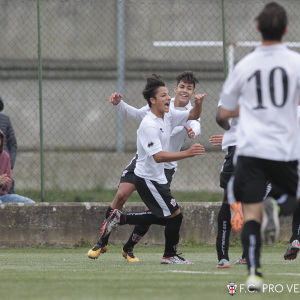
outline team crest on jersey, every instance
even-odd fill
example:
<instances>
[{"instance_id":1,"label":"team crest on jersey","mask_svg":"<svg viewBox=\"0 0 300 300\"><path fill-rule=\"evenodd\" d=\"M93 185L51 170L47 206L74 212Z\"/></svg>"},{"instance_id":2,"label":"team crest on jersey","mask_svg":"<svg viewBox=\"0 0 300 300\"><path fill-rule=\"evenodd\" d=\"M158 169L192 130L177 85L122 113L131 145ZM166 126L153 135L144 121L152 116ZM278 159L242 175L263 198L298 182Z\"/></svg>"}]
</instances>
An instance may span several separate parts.
<instances>
[{"instance_id":1,"label":"team crest on jersey","mask_svg":"<svg viewBox=\"0 0 300 300\"><path fill-rule=\"evenodd\" d=\"M235 282L229 282L229 284L227 286L229 294L233 296L236 292L237 284L236 286Z\"/></svg>"},{"instance_id":2,"label":"team crest on jersey","mask_svg":"<svg viewBox=\"0 0 300 300\"><path fill-rule=\"evenodd\" d=\"M121 177L125 177L128 171L129 170L124 170L121 176Z\"/></svg>"},{"instance_id":3,"label":"team crest on jersey","mask_svg":"<svg viewBox=\"0 0 300 300\"><path fill-rule=\"evenodd\" d=\"M170 203L174 208L176 205L176 201L173 197L170 202Z\"/></svg>"}]
</instances>

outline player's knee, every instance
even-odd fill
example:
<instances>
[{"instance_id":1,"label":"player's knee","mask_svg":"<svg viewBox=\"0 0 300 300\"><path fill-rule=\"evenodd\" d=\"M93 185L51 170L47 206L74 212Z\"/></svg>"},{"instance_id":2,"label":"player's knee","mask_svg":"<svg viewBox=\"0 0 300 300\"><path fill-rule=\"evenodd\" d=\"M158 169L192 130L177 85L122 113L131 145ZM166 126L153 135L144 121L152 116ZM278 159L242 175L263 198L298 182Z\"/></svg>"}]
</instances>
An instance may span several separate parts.
<instances>
[{"instance_id":1,"label":"player's knee","mask_svg":"<svg viewBox=\"0 0 300 300\"><path fill-rule=\"evenodd\" d=\"M169 222L170 223L181 225L183 219L183 215L180 211L180 213L173 217L165 219Z\"/></svg>"},{"instance_id":2,"label":"player's knee","mask_svg":"<svg viewBox=\"0 0 300 300\"><path fill-rule=\"evenodd\" d=\"M114 202L119 205L123 206L126 202L129 196L128 193L122 191L118 191L114 199Z\"/></svg>"}]
</instances>

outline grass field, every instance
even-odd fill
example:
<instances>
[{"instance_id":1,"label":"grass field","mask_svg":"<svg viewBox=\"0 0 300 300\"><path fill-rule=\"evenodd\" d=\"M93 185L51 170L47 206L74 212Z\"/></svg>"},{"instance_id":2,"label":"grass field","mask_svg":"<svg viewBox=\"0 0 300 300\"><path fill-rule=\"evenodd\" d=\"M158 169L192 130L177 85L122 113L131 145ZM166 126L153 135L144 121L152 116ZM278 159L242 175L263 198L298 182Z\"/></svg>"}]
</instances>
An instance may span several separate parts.
<instances>
[{"instance_id":1,"label":"grass field","mask_svg":"<svg viewBox=\"0 0 300 300\"><path fill-rule=\"evenodd\" d=\"M120 254L122 245L110 245L108 252L100 256L98 260L88 259L86 254L89 248L26 248L0 249L0 299L7 300L36 300L54 300L129 299L153 300L160 299L168 300L185 299L225 299L230 297L227 288L228 282L235 282L237 286L237 292L233 297L241 299L289 299L299 299L300 285L300 257L293 261L283 261L283 255L287 245L277 244L273 247L263 246L262 260L264 276L264 281L266 285L264 294L250 293L245 291L243 286L247 274L245 265L232 265L230 269L220 270L216 268L217 259L214 246L204 245L181 245L179 250L183 252L185 257L193 261L194 265L161 265L160 261L163 250L163 246L136 246L136 254L142 260L138 263L128 263ZM230 247L230 256L232 263L241 255L241 246Z\"/></svg>"}]
</instances>

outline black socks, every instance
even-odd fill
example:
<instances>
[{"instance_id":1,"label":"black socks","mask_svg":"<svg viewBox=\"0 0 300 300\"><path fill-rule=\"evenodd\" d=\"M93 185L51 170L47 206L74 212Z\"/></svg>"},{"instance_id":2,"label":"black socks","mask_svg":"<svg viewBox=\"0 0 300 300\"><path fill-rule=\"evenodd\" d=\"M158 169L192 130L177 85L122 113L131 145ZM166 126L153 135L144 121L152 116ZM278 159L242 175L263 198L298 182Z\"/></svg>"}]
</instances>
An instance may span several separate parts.
<instances>
[{"instance_id":1,"label":"black socks","mask_svg":"<svg viewBox=\"0 0 300 300\"><path fill-rule=\"evenodd\" d=\"M148 231L150 227L150 225L146 226L147 225L136 225L130 237L127 242L124 246L123 249L126 251L133 248L140 240Z\"/></svg>"},{"instance_id":2,"label":"black socks","mask_svg":"<svg viewBox=\"0 0 300 300\"><path fill-rule=\"evenodd\" d=\"M125 214L121 215L120 225L128 224L135 225L152 225L150 224L166 225L166 219L164 218L159 218L154 215L151 211L145 211L143 212L133 213Z\"/></svg>"},{"instance_id":3,"label":"black socks","mask_svg":"<svg viewBox=\"0 0 300 300\"><path fill-rule=\"evenodd\" d=\"M173 256L176 254L178 246L179 240L179 233L183 217L182 213L181 213L176 216L172 218L167 218L166 220L165 235L165 241L166 239L165 246L164 257L168 257Z\"/></svg>"},{"instance_id":4,"label":"black socks","mask_svg":"<svg viewBox=\"0 0 300 300\"><path fill-rule=\"evenodd\" d=\"M229 260L228 252L229 246L229 241L231 228L231 224L230 222L231 218L230 205L226 203L223 202L220 209L218 216L218 229L216 243L216 248L218 256L218 260L224 259Z\"/></svg>"},{"instance_id":5,"label":"black socks","mask_svg":"<svg viewBox=\"0 0 300 300\"><path fill-rule=\"evenodd\" d=\"M242 230L241 237L242 242L244 250L244 254L246 255L247 263L250 274L251 275L257 275L261 277L262 277L262 272L260 264L260 256L261 240L260 229L261 225L255 221L254 220L250 220L245 223Z\"/></svg>"},{"instance_id":6,"label":"black socks","mask_svg":"<svg viewBox=\"0 0 300 300\"><path fill-rule=\"evenodd\" d=\"M296 207L293 213L292 226L292 235L290 241L291 242L295 240L296 240L300 241L300 202L298 202Z\"/></svg>"}]
</instances>

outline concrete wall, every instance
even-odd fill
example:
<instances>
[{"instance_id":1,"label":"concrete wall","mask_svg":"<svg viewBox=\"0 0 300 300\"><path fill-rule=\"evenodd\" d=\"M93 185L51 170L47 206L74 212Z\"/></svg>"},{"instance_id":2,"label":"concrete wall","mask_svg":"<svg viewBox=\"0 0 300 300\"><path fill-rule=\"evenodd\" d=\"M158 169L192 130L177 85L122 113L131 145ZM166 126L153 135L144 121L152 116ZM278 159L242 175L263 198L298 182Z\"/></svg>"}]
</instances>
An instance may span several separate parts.
<instances>
[{"instance_id":1,"label":"concrete wall","mask_svg":"<svg viewBox=\"0 0 300 300\"><path fill-rule=\"evenodd\" d=\"M25 204L0 204L0 247L13 247L39 245L46 246L64 246L76 245L88 242L95 243L98 238L108 203L92 203L55 203ZM217 215L220 207L220 203L205 203L183 203L181 207L184 217L180 235L180 242L190 241L191 242L215 244L217 229ZM153 225L147 235L143 238L142 243L160 244L164 244L164 231L161 226ZM126 225L118 228L111 234L110 243L125 243L133 229L133 226ZM281 220L281 232L280 239L283 241L289 240L291 232L291 218L285 218ZM127 203L123 212L135 212L144 210L144 206L139 203ZM231 239L240 235L232 232Z\"/></svg>"}]
</instances>

